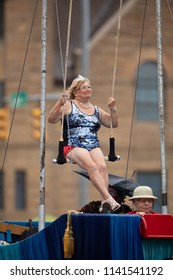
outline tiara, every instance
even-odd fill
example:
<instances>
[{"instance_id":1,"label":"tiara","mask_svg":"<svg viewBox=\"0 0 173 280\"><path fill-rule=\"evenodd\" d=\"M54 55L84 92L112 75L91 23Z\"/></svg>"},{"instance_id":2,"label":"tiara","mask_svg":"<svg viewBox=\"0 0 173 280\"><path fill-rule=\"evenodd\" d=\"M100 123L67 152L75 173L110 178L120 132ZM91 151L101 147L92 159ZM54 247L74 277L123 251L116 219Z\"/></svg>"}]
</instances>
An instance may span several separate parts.
<instances>
[{"instance_id":1,"label":"tiara","mask_svg":"<svg viewBox=\"0 0 173 280\"><path fill-rule=\"evenodd\" d=\"M78 75L77 78L79 80L86 80L86 78L81 75Z\"/></svg>"}]
</instances>

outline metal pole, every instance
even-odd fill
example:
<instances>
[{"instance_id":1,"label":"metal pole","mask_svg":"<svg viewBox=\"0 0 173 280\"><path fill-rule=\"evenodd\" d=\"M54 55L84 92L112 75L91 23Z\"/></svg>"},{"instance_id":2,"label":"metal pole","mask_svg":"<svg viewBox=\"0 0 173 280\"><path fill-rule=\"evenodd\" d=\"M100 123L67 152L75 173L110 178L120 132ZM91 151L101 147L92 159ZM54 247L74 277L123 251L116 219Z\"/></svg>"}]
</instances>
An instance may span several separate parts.
<instances>
[{"instance_id":1,"label":"metal pole","mask_svg":"<svg viewBox=\"0 0 173 280\"><path fill-rule=\"evenodd\" d=\"M160 133L160 140L161 160L161 165L162 185L162 213L167 214L167 191L166 170L166 166L165 145L165 127L164 102L163 81L163 75L162 54L162 43L161 22L161 5L160 0L156 0L156 18L157 38L157 55L158 75L158 79L159 99L159 113Z\"/></svg>"},{"instance_id":2,"label":"metal pole","mask_svg":"<svg viewBox=\"0 0 173 280\"><path fill-rule=\"evenodd\" d=\"M45 127L46 121L46 107L45 103L46 97L46 48L47 44L46 40L47 14L47 0L42 0L42 27L41 48L41 96L40 105L41 109L40 124L40 194L39 215L39 231L43 229L45 226L45 137L46 131Z\"/></svg>"}]
</instances>

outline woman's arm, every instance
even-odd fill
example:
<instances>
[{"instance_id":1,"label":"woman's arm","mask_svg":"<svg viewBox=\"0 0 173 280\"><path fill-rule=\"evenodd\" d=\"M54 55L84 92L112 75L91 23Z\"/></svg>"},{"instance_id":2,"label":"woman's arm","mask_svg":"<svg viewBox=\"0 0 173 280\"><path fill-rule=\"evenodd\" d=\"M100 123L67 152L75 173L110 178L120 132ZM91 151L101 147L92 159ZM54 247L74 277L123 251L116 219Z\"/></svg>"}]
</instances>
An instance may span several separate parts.
<instances>
[{"instance_id":1,"label":"woman's arm","mask_svg":"<svg viewBox=\"0 0 173 280\"><path fill-rule=\"evenodd\" d=\"M68 110L69 112L70 106L70 101L67 101L65 96L61 96L60 98L53 107L50 111L48 115L48 122L52 123L53 124L59 122L62 118L63 111L64 109L64 114L67 114Z\"/></svg>"},{"instance_id":2,"label":"woman's arm","mask_svg":"<svg viewBox=\"0 0 173 280\"><path fill-rule=\"evenodd\" d=\"M111 127L111 121L112 123L112 127L118 127L118 117L116 105L115 99L112 97L110 97L107 102L108 106L110 110L110 113L108 113L103 110L99 108L100 118L101 124L107 127Z\"/></svg>"},{"instance_id":3,"label":"woman's arm","mask_svg":"<svg viewBox=\"0 0 173 280\"><path fill-rule=\"evenodd\" d=\"M57 102L51 110L48 115L48 122L52 123L56 123L56 122L60 121L60 120L62 117L62 109L58 102Z\"/></svg>"},{"instance_id":4,"label":"woman's arm","mask_svg":"<svg viewBox=\"0 0 173 280\"><path fill-rule=\"evenodd\" d=\"M106 127L111 127L111 123L112 121L112 126L113 128L118 127L118 118L117 109L112 109L110 112L110 114L99 108L99 112L101 124L105 126Z\"/></svg>"}]
</instances>

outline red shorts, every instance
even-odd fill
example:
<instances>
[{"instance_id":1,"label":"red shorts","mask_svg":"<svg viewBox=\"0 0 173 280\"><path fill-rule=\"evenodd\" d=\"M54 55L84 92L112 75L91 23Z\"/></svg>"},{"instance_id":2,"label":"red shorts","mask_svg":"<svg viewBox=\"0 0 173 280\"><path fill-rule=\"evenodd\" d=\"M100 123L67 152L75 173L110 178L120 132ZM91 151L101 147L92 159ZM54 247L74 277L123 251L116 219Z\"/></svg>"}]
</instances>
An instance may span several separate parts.
<instances>
[{"instance_id":1,"label":"red shorts","mask_svg":"<svg viewBox=\"0 0 173 280\"><path fill-rule=\"evenodd\" d=\"M76 147L74 146L64 146L64 156L66 159L67 154Z\"/></svg>"}]
</instances>

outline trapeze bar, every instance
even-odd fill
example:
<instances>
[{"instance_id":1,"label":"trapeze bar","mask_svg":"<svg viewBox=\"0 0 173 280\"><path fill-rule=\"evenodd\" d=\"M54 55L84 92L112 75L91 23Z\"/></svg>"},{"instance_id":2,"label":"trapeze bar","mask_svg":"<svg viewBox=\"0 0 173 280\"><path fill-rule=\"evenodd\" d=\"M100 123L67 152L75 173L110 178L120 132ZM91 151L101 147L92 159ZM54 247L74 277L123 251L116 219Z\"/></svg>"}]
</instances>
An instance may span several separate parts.
<instances>
[{"instance_id":1,"label":"trapeze bar","mask_svg":"<svg viewBox=\"0 0 173 280\"><path fill-rule=\"evenodd\" d=\"M116 159L113 161L118 161L122 158L118 155L116 155ZM52 163L53 162L55 164L59 164L57 161L57 159L53 159ZM110 161L108 156L106 156L104 157L105 161ZM72 161L68 159L66 159L66 163L72 163Z\"/></svg>"}]
</instances>

